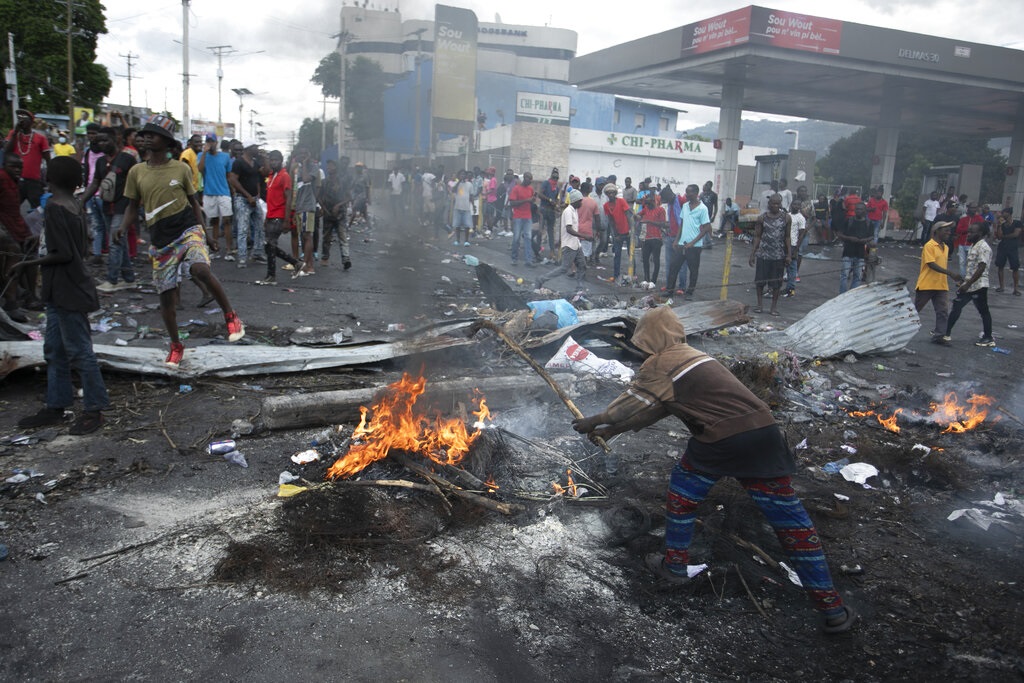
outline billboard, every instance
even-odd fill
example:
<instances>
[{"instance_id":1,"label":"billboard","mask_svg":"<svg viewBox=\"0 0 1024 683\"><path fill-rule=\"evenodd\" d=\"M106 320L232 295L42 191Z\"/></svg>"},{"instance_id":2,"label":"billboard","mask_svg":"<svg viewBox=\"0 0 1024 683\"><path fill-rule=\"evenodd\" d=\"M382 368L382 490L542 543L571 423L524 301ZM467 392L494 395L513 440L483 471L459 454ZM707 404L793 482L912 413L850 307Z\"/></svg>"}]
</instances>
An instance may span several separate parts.
<instances>
[{"instance_id":1,"label":"billboard","mask_svg":"<svg viewBox=\"0 0 1024 683\"><path fill-rule=\"evenodd\" d=\"M84 135L86 132L86 126L95 121L93 108L77 107L73 107L74 121L74 133L77 135Z\"/></svg>"},{"instance_id":2,"label":"billboard","mask_svg":"<svg viewBox=\"0 0 1024 683\"><path fill-rule=\"evenodd\" d=\"M477 117L476 100L477 47L478 23L475 13L470 10L437 4L435 8L435 26L432 97L432 115L434 119L434 132L466 134L472 130Z\"/></svg>"},{"instance_id":3,"label":"billboard","mask_svg":"<svg viewBox=\"0 0 1024 683\"><path fill-rule=\"evenodd\" d=\"M207 120L191 119L191 126L190 130L193 135L198 134L204 137L208 134L213 134L217 135L219 139L232 139L236 137L236 127L234 123L226 123Z\"/></svg>"},{"instance_id":4,"label":"billboard","mask_svg":"<svg viewBox=\"0 0 1024 683\"><path fill-rule=\"evenodd\" d=\"M570 120L571 100L569 96L564 96L518 91L516 97L516 110L515 121L545 123L554 125L569 126Z\"/></svg>"},{"instance_id":5,"label":"billboard","mask_svg":"<svg viewBox=\"0 0 1024 683\"><path fill-rule=\"evenodd\" d=\"M841 21L797 13L752 6L719 15L681 28L681 55L685 57L749 43L826 54L840 54L840 48L843 25Z\"/></svg>"}]
</instances>

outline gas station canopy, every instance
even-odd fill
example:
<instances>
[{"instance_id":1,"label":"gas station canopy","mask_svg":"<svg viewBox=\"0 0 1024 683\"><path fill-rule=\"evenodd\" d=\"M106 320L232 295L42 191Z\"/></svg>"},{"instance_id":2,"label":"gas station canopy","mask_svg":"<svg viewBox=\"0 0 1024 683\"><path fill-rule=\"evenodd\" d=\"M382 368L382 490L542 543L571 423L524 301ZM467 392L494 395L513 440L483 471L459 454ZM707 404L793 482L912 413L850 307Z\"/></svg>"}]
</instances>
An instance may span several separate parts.
<instances>
[{"instance_id":1,"label":"gas station canopy","mask_svg":"<svg viewBox=\"0 0 1024 683\"><path fill-rule=\"evenodd\" d=\"M636 97L721 107L724 83L743 88L742 110L870 126L886 125L899 129L923 128L966 136L1009 137L1024 106L1024 51L875 27L754 6L749 7L575 58L570 65L570 81L583 89ZM883 121L882 107L887 102L897 117Z\"/></svg>"}]
</instances>

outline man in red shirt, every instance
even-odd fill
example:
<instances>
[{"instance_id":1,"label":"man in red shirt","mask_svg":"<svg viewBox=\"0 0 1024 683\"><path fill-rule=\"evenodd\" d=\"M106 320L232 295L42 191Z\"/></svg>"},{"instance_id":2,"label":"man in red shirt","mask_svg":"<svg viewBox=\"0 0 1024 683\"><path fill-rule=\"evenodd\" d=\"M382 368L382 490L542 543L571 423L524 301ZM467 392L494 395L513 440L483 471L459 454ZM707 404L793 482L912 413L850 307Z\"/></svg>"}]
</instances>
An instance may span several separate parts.
<instances>
[{"instance_id":1,"label":"man in red shirt","mask_svg":"<svg viewBox=\"0 0 1024 683\"><path fill-rule=\"evenodd\" d=\"M967 257L971 247L968 237L969 229L971 224L985 221L984 217L979 214L977 204L973 203L969 203L966 210L966 214L959 219L956 225L955 232L955 249L958 259L959 271L962 277L967 277Z\"/></svg>"},{"instance_id":2,"label":"man in red shirt","mask_svg":"<svg viewBox=\"0 0 1024 683\"><path fill-rule=\"evenodd\" d=\"M4 286L4 301L3 306L9 317L16 322L28 322L27 316L19 309L17 300L18 288L17 283L8 283L7 273L13 264L23 260L22 254L31 243L31 233L20 212L20 200L19 182L21 175L22 159L14 154L5 155L3 167L0 171L0 285Z\"/></svg>"},{"instance_id":3,"label":"man in red shirt","mask_svg":"<svg viewBox=\"0 0 1024 683\"><path fill-rule=\"evenodd\" d=\"M852 187L843 201L843 204L847 221L855 216L856 210L856 206L863 201L859 193L855 190Z\"/></svg>"},{"instance_id":4,"label":"man in red shirt","mask_svg":"<svg viewBox=\"0 0 1024 683\"><path fill-rule=\"evenodd\" d=\"M629 205L624 199L618 196L618 189L616 185L609 183L604 188L604 192L608 199L604 206L604 212L610 219L612 237L613 261L613 281L619 282L621 261L623 247L628 248L630 243L630 227L627 212L631 212Z\"/></svg>"},{"instance_id":5,"label":"man in red shirt","mask_svg":"<svg viewBox=\"0 0 1024 683\"><path fill-rule=\"evenodd\" d=\"M877 244L881 225L889 209L888 203L883 197L882 187L874 188L866 204L868 212L868 221L873 233L873 243Z\"/></svg>"},{"instance_id":6,"label":"man in red shirt","mask_svg":"<svg viewBox=\"0 0 1024 683\"><path fill-rule=\"evenodd\" d=\"M524 172L522 182L512 187L508 194L508 203L512 210L513 235L511 252L512 266L518 265L518 261L521 242L523 252L524 264L528 267L534 267L531 237L533 220L531 207L535 194L532 186L533 178L531 172Z\"/></svg>"},{"instance_id":7,"label":"man in red shirt","mask_svg":"<svg viewBox=\"0 0 1024 683\"><path fill-rule=\"evenodd\" d=\"M4 155L17 155L23 162L21 177L20 197L23 202L27 198L33 208L38 208L44 189L41 170L43 159L50 160L51 150L46 136L33 130L34 113L24 109L18 109L16 113L17 121L15 126L7 137Z\"/></svg>"},{"instance_id":8,"label":"man in red shirt","mask_svg":"<svg viewBox=\"0 0 1024 683\"><path fill-rule=\"evenodd\" d=\"M266 285L276 284L276 259L280 258L289 263L298 274L299 261L278 246L278 240L285 228L287 218L291 212L292 182L287 170L283 169L283 155L279 150L273 150L268 155L271 173L266 182L266 196L267 212L264 226L267 275L263 280L258 280L255 284Z\"/></svg>"}]
</instances>

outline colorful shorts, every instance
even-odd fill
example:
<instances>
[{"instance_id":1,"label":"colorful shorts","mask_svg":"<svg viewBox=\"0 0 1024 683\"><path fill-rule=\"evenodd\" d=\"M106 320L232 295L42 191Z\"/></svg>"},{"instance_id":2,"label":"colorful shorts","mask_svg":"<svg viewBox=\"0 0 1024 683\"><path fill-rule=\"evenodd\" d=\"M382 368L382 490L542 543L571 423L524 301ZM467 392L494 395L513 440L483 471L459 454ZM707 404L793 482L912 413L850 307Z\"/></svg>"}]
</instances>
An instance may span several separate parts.
<instances>
[{"instance_id":1,"label":"colorful shorts","mask_svg":"<svg viewBox=\"0 0 1024 683\"><path fill-rule=\"evenodd\" d=\"M301 233L312 233L315 231L316 223L316 211L310 211L308 212L296 212L294 218L296 229Z\"/></svg>"},{"instance_id":2,"label":"colorful shorts","mask_svg":"<svg viewBox=\"0 0 1024 683\"><path fill-rule=\"evenodd\" d=\"M204 227L196 224L182 233L176 240L159 249L150 244L149 255L152 261L154 283L160 293L176 288L181 280L180 266L184 263L186 272L190 271L193 265L199 263L209 265L210 261Z\"/></svg>"}]
</instances>

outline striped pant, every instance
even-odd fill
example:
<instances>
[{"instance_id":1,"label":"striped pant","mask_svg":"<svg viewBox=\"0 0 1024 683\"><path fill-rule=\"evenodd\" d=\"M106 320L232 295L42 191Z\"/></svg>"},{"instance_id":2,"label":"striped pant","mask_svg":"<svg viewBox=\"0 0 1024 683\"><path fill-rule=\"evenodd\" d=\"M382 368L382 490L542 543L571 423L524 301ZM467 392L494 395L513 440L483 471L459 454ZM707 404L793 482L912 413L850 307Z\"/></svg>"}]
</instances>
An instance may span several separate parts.
<instances>
[{"instance_id":1,"label":"striped pant","mask_svg":"<svg viewBox=\"0 0 1024 683\"><path fill-rule=\"evenodd\" d=\"M817 609L828 616L843 613L843 602L833 585L828 566L816 530L805 509L792 488L790 476L769 479L743 478L738 480L774 529L785 554ZM666 523L666 566L675 572L685 575L697 508L720 477L698 472L684 458L674 468L671 476L668 497Z\"/></svg>"}]
</instances>

